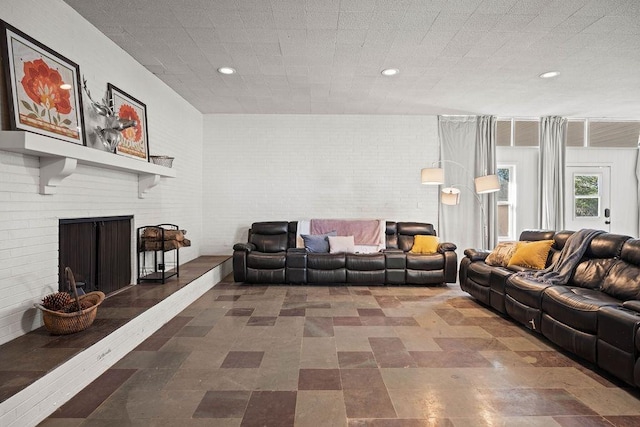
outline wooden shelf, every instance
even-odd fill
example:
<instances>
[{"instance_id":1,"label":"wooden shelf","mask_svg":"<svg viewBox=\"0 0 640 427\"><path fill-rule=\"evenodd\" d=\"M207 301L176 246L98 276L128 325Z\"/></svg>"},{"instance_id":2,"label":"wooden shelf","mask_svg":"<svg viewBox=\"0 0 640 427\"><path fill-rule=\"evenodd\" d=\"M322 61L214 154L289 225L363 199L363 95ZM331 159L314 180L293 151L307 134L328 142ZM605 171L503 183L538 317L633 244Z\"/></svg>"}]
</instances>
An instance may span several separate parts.
<instances>
[{"instance_id":1,"label":"wooden shelf","mask_svg":"<svg viewBox=\"0 0 640 427\"><path fill-rule=\"evenodd\" d=\"M177 174L174 169L96 149L29 132L19 131L0 131L0 150L8 151L40 157L40 194L55 194L56 190L62 180L76 171L77 164L81 164L132 173L138 175L138 198L144 198L146 193L160 182L160 178L175 178Z\"/></svg>"}]
</instances>

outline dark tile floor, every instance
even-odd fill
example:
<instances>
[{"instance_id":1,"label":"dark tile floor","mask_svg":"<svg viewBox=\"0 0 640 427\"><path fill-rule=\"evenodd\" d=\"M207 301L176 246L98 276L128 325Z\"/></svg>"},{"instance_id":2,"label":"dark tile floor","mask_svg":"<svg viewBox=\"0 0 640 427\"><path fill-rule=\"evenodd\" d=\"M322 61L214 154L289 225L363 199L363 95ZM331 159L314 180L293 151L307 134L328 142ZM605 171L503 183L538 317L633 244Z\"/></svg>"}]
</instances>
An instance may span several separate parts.
<instances>
[{"instance_id":1,"label":"dark tile floor","mask_svg":"<svg viewBox=\"0 0 640 427\"><path fill-rule=\"evenodd\" d=\"M476 303L455 285L443 287L352 287L256 286L236 284L228 278L201 297L40 425L45 426L360 426L385 427L442 426L640 426L640 394L558 350L548 342Z\"/></svg>"}]
</instances>

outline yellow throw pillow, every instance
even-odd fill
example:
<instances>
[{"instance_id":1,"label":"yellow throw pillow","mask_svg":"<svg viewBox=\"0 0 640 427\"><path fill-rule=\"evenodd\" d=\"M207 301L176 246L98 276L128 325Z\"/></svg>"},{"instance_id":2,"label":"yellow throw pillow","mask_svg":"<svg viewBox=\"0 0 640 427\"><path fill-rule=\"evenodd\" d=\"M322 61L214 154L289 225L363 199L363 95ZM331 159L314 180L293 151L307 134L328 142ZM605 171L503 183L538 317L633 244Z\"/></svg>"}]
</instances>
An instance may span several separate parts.
<instances>
[{"instance_id":1,"label":"yellow throw pillow","mask_svg":"<svg viewBox=\"0 0 640 427\"><path fill-rule=\"evenodd\" d=\"M516 249L518 242L500 242L494 249L487 257L485 260L485 264L493 266L499 266L506 267L508 264Z\"/></svg>"},{"instance_id":2,"label":"yellow throw pillow","mask_svg":"<svg viewBox=\"0 0 640 427\"><path fill-rule=\"evenodd\" d=\"M438 244L439 244L438 237L429 235L414 235L414 242L410 253L423 254L432 254L437 252Z\"/></svg>"},{"instance_id":3,"label":"yellow throw pillow","mask_svg":"<svg viewBox=\"0 0 640 427\"><path fill-rule=\"evenodd\" d=\"M540 240L542 241L521 242L517 242L516 249L507 266L515 265L538 270L545 268L550 249L554 242L553 240Z\"/></svg>"}]
</instances>

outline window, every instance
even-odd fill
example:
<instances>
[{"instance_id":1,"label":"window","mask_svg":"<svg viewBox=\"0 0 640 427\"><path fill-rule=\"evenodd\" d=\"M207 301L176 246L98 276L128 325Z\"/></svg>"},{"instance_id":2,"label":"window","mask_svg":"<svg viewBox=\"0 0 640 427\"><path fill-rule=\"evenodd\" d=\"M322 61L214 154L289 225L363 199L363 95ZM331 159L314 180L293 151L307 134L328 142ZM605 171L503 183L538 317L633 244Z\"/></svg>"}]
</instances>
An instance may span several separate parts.
<instances>
[{"instance_id":1,"label":"window","mask_svg":"<svg viewBox=\"0 0 640 427\"><path fill-rule=\"evenodd\" d=\"M566 132L567 136L566 147L636 147L640 145L640 121L608 121L601 119L579 119L573 118L568 120ZM501 118L496 121L496 146L535 147L539 146L539 121L528 119L521 119Z\"/></svg>"},{"instance_id":2,"label":"window","mask_svg":"<svg viewBox=\"0 0 640 427\"><path fill-rule=\"evenodd\" d=\"M574 175L573 189L574 191L574 218L595 218L599 217L600 209L600 175L594 174L583 174L579 175Z\"/></svg>"},{"instance_id":3,"label":"window","mask_svg":"<svg viewBox=\"0 0 640 427\"><path fill-rule=\"evenodd\" d=\"M496 146L508 146L531 147L535 147L539 146L539 121L526 119L515 119L501 118L496 121Z\"/></svg>"},{"instance_id":4,"label":"window","mask_svg":"<svg viewBox=\"0 0 640 427\"><path fill-rule=\"evenodd\" d=\"M515 166L511 165L505 166L498 165L497 173L500 183L500 190L497 195L498 237L499 241L508 240L516 240L515 233L516 226L515 221L516 196L515 175Z\"/></svg>"},{"instance_id":5,"label":"window","mask_svg":"<svg viewBox=\"0 0 640 427\"><path fill-rule=\"evenodd\" d=\"M511 146L511 119L507 120L496 120L496 146Z\"/></svg>"},{"instance_id":6,"label":"window","mask_svg":"<svg viewBox=\"0 0 640 427\"><path fill-rule=\"evenodd\" d=\"M539 121L520 120L516 120L514 123L514 137L513 146L532 146L536 147L539 146Z\"/></svg>"},{"instance_id":7,"label":"window","mask_svg":"<svg viewBox=\"0 0 640 427\"><path fill-rule=\"evenodd\" d=\"M638 147L640 130L640 122L634 121L620 122L589 121L589 147Z\"/></svg>"}]
</instances>

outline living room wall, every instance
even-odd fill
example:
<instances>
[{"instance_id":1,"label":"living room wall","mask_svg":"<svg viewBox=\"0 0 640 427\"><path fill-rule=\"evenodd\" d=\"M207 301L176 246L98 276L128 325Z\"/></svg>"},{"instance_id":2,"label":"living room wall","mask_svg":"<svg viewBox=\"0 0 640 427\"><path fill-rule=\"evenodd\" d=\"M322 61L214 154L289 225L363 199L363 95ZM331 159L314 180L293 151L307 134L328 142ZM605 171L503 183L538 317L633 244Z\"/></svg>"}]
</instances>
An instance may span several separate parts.
<instances>
[{"instance_id":1,"label":"living room wall","mask_svg":"<svg viewBox=\"0 0 640 427\"><path fill-rule=\"evenodd\" d=\"M420 170L438 159L437 117L431 116L287 115L204 115L204 145L203 149L204 175L203 253L231 253L234 242L246 241L248 228L253 222L318 218L380 218L399 221L422 221L437 224L437 187L420 185Z\"/></svg>"},{"instance_id":2,"label":"living room wall","mask_svg":"<svg viewBox=\"0 0 640 427\"><path fill-rule=\"evenodd\" d=\"M150 153L175 156L174 167L177 171L177 179L163 178L159 185L150 190L145 199L138 199L138 176L133 174L79 165L76 173L65 179L55 195L42 195L38 193L39 173L39 158L0 151L0 233L3 237L0 249L0 345L40 325L40 316L33 307L44 295L58 289L58 219L118 215L134 215L133 227L167 222L175 223L187 230L194 246L180 251L181 264L199 256L202 204L202 115L194 108L101 33L61 0L3 0L0 18L78 64L81 72L87 78L93 98L102 98L108 81L147 104ZM4 79L0 87L0 99L6 97ZM5 118L1 129L9 129ZM131 282L136 280L135 263ZM0 111L0 117L6 117L6 111Z\"/></svg>"}]
</instances>

